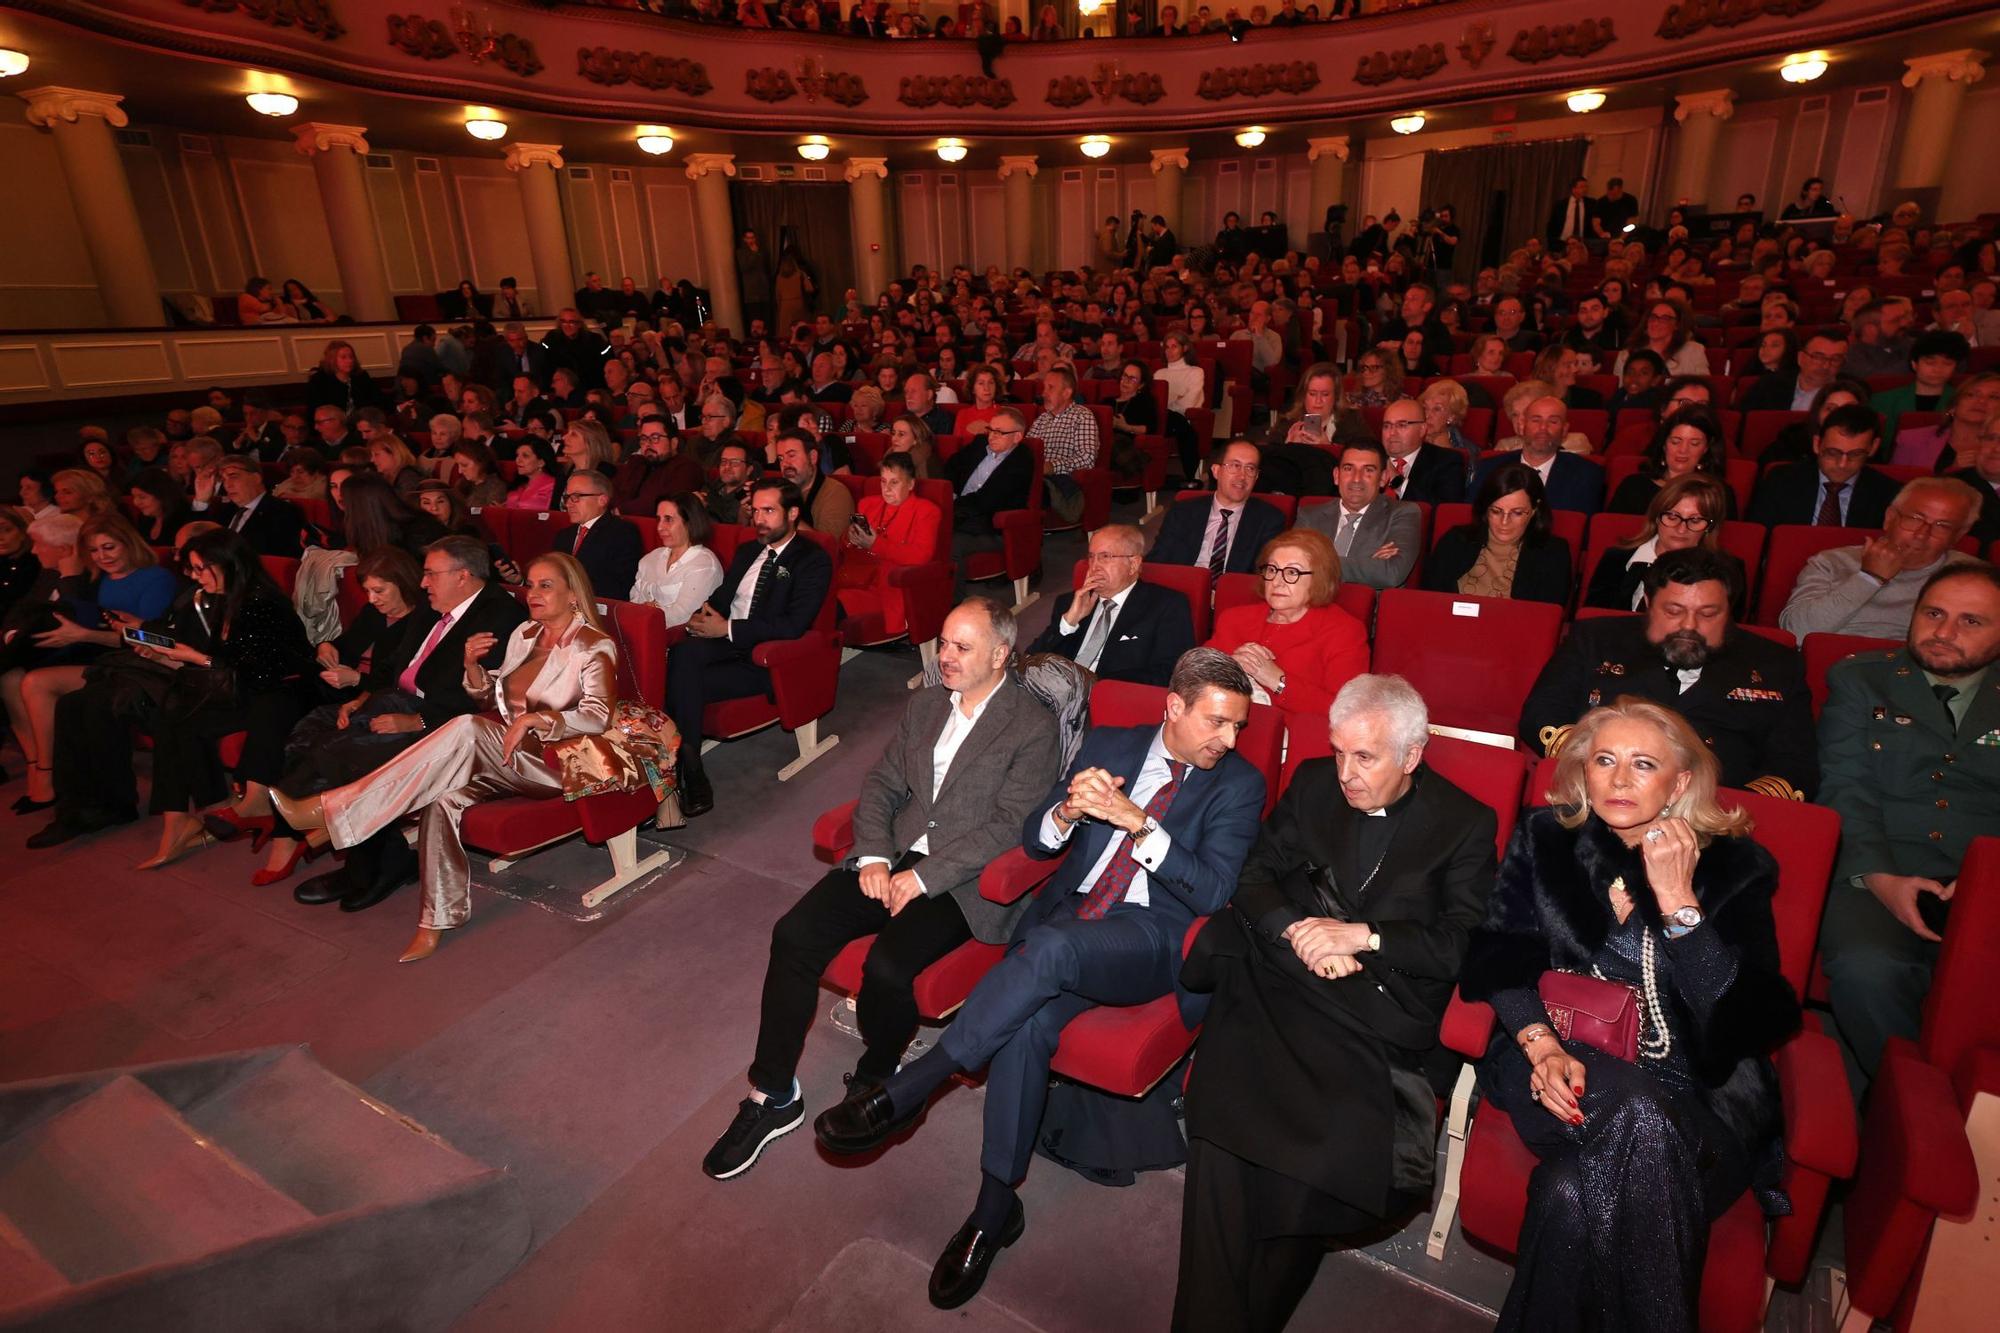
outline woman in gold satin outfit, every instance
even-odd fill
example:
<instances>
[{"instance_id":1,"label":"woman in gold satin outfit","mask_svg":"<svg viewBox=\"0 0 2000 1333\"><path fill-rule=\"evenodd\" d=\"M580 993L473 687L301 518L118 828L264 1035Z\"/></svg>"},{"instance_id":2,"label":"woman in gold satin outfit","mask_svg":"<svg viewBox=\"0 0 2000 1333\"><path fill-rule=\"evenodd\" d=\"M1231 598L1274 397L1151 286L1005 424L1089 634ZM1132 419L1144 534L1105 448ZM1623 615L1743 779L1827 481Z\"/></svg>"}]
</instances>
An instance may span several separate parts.
<instances>
[{"instance_id":1,"label":"woman in gold satin outfit","mask_svg":"<svg viewBox=\"0 0 2000 1333\"><path fill-rule=\"evenodd\" d=\"M474 635L465 642L466 689L475 699L496 706L501 720L484 715L458 716L363 779L297 802L278 797L287 820L297 829L326 827L336 848L356 845L406 815L421 811L419 844L423 903L419 929L399 962L416 962L435 953L442 931L464 924L470 917L469 866L459 827L465 810L478 801L506 795L557 795L561 777L543 761L542 744L574 735L602 733L608 725L617 692L615 642L602 628L588 576L572 556L553 552L536 558L528 567L525 599L530 618L507 641L501 667L490 675L478 663L496 642L491 634Z\"/></svg>"}]
</instances>

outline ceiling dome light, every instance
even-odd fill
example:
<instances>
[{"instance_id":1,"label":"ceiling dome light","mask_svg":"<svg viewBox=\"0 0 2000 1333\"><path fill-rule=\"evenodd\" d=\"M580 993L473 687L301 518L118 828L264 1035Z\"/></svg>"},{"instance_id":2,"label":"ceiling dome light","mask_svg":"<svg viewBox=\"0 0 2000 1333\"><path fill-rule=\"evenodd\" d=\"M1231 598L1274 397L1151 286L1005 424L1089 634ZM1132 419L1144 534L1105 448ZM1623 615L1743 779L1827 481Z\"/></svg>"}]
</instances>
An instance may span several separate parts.
<instances>
[{"instance_id":1,"label":"ceiling dome light","mask_svg":"<svg viewBox=\"0 0 2000 1333\"><path fill-rule=\"evenodd\" d=\"M31 59L23 52L12 49L0 49L0 78L15 76L27 71Z\"/></svg>"},{"instance_id":2,"label":"ceiling dome light","mask_svg":"<svg viewBox=\"0 0 2000 1333\"><path fill-rule=\"evenodd\" d=\"M963 140L956 138L943 138L937 141L936 152L940 159L947 163L956 163L962 161L968 153L968 148Z\"/></svg>"},{"instance_id":3,"label":"ceiling dome light","mask_svg":"<svg viewBox=\"0 0 2000 1333\"><path fill-rule=\"evenodd\" d=\"M246 101L251 109L263 115L273 117L284 117L293 114L298 108L298 99L292 95L280 92L254 92L246 95Z\"/></svg>"},{"instance_id":4,"label":"ceiling dome light","mask_svg":"<svg viewBox=\"0 0 2000 1333\"><path fill-rule=\"evenodd\" d=\"M1264 143L1267 137L1266 131L1261 127L1252 126L1240 131L1234 136L1235 142L1241 147L1248 149L1254 149Z\"/></svg>"},{"instance_id":5,"label":"ceiling dome light","mask_svg":"<svg viewBox=\"0 0 2000 1333\"><path fill-rule=\"evenodd\" d=\"M496 141L504 137L508 128L505 122L494 118L479 117L466 119L465 124L467 132L476 138L484 141Z\"/></svg>"},{"instance_id":6,"label":"ceiling dome light","mask_svg":"<svg viewBox=\"0 0 2000 1333\"><path fill-rule=\"evenodd\" d=\"M1783 80L1796 84L1808 83L1821 77L1830 66L1826 52L1815 51L1787 56L1781 66L1780 73Z\"/></svg>"},{"instance_id":7,"label":"ceiling dome light","mask_svg":"<svg viewBox=\"0 0 2000 1333\"><path fill-rule=\"evenodd\" d=\"M1104 157L1109 153L1111 146L1110 138L1103 135L1091 135L1082 139L1079 146L1083 155L1089 158L1096 159Z\"/></svg>"},{"instance_id":8,"label":"ceiling dome light","mask_svg":"<svg viewBox=\"0 0 2000 1333\"><path fill-rule=\"evenodd\" d=\"M671 132L667 127L647 125L639 127L636 140L637 146L647 154L656 156L671 152L676 142Z\"/></svg>"},{"instance_id":9,"label":"ceiling dome light","mask_svg":"<svg viewBox=\"0 0 2000 1333\"><path fill-rule=\"evenodd\" d=\"M808 161L824 161L829 155L831 150L829 140L823 135L815 134L809 136L796 147L800 157Z\"/></svg>"},{"instance_id":10,"label":"ceiling dome light","mask_svg":"<svg viewBox=\"0 0 2000 1333\"><path fill-rule=\"evenodd\" d=\"M1417 112L1392 119L1390 123L1392 130L1399 134L1406 135L1413 134L1423 129L1427 120L1423 113Z\"/></svg>"},{"instance_id":11,"label":"ceiling dome light","mask_svg":"<svg viewBox=\"0 0 2000 1333\"><path fill-rule=\"evenodd\" d=\"M1566 104L1571 113L1586 114L1601 108L1607 99L1603 92L1594 90L1586 90L1570 94L1566 100Z\"/></svg>"}]
</instances>

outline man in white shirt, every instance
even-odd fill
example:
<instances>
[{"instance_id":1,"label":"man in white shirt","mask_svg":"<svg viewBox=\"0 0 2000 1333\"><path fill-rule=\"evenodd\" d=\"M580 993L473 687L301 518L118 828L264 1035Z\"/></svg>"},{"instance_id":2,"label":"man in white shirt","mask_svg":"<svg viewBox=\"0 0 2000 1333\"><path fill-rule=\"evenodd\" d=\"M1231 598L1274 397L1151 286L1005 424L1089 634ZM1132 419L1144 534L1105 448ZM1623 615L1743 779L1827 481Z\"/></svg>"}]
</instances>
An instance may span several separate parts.
<instances>
[{"instance_id":1,"label":"man in white shirt","mask_svg":"<svg viewBox=\"0 0 2000 1333\"><path fill-rule=\"evenodd\" d=\"M939 637L940 686L922 691L908 704L898 731L865 779L853 815L853 856L825 875L779 922L773 932L750 1094L702 1165L710 1177L725 1180L750 1169L765 1145L803 1123L804 1103L794 1072L817 1009L821 974L849 942L873 934L855 1014L866 1046L850 1082L852 1095L869 1091L895 1072L920 1019L913 986L922 970L971 939L1004 944L1030 899L1003 906L980 897L977 881L986 863L1017 842L1027 815L1061 770L1055 717L1006 673L1017 630L1013 613L990 598L972 597L949 614Z\"/></svg>"},{"instance_id":2,"label":"man in white shirt","mask_svg":"<svg viewBox=\"0 0 2000 1333\"><path fill-rule=\"evenodd\" d=\"M1340 558L1341 581L1379 589L1403 586L1414 568L1421 542L1421 514L1416 504L1402 502L1382 491L1382 479L1387 467L1387 450L1374 440L1345 442L1335 474L1340 494L1333 504L1319 505L1301 514L1298 526L1316 529L1331 539ZM1415 411L1414 405L1403 399L1395 406Z\"/></svg>"},{"instance_id":3,"label":"man in white shirt","mask_svg":"<svg viewBox=\"0 0 2000 1333\"><path fill-rule=\"evenodd\" d=\"M1088 572L1079 588L1058 598L1051 621L1028 651L1057 653L1096 673L1099 678L1165 685L1179 656L1194 645L1191 611L1183 594L1139 579L1144 559L1144 538L1135 527L1113 524L1099 529L1089 540Z\"/></svg>"},{"instance_id":4,"label":"man in white shirt","mask_svg":"<svg viewBox=\"0 0 2000 1333\"><path fill-rule=\"evenodd\" d=\"M1229 442L1212 459L1210 473L1216 487L1211 497L1183 498L1168 506L1156 540L1146 559L1154 563L1186 565L1209 569L1212 576L1251 572L1262 546L1286 527L1282 512L1269 503L1252 497L1261 468L1261 450L1246 438Z\"/></svg>"}]
</instances>

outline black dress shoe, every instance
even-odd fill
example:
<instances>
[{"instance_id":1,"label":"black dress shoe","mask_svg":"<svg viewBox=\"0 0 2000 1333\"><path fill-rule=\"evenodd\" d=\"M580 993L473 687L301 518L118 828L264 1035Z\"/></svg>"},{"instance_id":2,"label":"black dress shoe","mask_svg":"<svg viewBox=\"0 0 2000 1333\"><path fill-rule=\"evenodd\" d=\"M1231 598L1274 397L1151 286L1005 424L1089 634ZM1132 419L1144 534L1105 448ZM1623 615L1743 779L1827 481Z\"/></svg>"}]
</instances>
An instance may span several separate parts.
<instances>
[{"instance_id":1,"label":"black dress shoe","mask_svg":"<svg viewBox=\"0 0 2000 1333\"><path fill-rule=\"evenodd\" d=\"M712 811L715 803L712 788L704 773L698 770L684 777L681 796L681 807L684 818L695 818Z\"/></svg>"},{"instance_id":2,"label":"black dress shoe","mask_svg":"<svg viewBox=\"0 0 2000 1333\"><path fill-rule=\"evenodd\" d=\"M83 834L83 829L59 817L26 839L24 844L28 849L39 850L52 848Z\"/></svg>"},{"instance_id":3,"label":"black dress shoe","mask_svg":"<svg viewBox=\"0 0 2000 1333\"><path fill-rule=\"evenodd\" d=\"M25 815L39 812L53 807L56 803L54 798L42 801L37 801L25 795L13 801L11 808L14 814Z\"/></svg>"},{"instance_id":4,"label":"black dress shoe","mask_svg":"<svg viewBox=\"0 0 2000 1333\"><path fill-rule=\"evenodd\" d=\"M888 1092L880 1087L872 1087L863 1095L852 1095L821 1114L814 1122L814 1132L820 1143L830 1151L840 1155L856 1155L870 1151L922 1116L925 1105L921 1103L907 1114L896 1115Z\"/></svg>"},{"instance_id":5,"label":"black dress shoe","mask_svg":"<svg viewBox=\"0 0 2000 1333\"><path fill-rule=\"evenodd\" d=\"M359 912L374 907L418 876L417 857L402 845L399 836L395 846L385 850L373 874L353 885L339 903L342 912Z\"/></svg>"},{"instance_id":6,"label":"black dress shoe","mask_svg":"<svg viewBox=\"0 0 2000 1333\"><path fill-rule=\"evenodd\" d=\"M93 810L62 815L26 840L25 847L40 850L56 846L78 837L131 823L137 820L137 812L110 812Z\"/></svg>"},{"instance_id":7,"label":"black dress shoe","mask_svg":"<svg viewBox=\"0 0 2000 1333\"><path fill-rule=\"evenodd\" d=\"M304 905L320 905L341 900L356 887L346 867L337 867L335 870L309 878L295 887L293 894L295 901Z\"/></svg>"},{"instance_id":8,"label":"black dress shoe","mask_svg":"<svg viewBox=\"0 0 2000 1333\"><path fill-rule=\"evenodd\" d=\"M997 1236L974 1228L970 1220L954 1235L935 1265L928 1284L929 1300L939 1309L954 1309L971 1300L979 1291L998 1252L1016 1242L1025 1231L1024 1209L1017 1197L1002 1229Z\"/></svg>"}]
</instances>

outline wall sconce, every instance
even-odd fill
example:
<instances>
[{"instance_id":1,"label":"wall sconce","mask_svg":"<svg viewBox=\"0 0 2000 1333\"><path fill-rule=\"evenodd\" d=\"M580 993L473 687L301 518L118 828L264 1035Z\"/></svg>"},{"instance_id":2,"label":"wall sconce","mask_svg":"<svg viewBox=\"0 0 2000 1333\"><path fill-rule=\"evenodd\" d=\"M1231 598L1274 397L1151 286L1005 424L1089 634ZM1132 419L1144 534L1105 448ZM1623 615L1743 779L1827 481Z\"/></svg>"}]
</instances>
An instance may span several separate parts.
<instances>
[{"instance_id":1,"label":"wall sconce","mask_svg":"<svg viewBox=\"0 0 2000 1333\"><path fill-rule=\"evenodd\" d=\"M968 153L968 148L963 140L956 138L943 138L937 141L936 152L941 160L947 163L956 163L962 161Z\"/></svg>"},{"instance_id":2,"label":"wall sconce","mask_svg":"<svg viewBox=\"0 0 2000 1333\"><path fill-rule=\"evenodd\" d=\"M1266 131L1261 127L1252 126L1237 132L1234 139L1238 146L1248 149L1253 149L1263 144L1267 137Z\"/></svg>"},{"instance_id":3,"label":"wall sconce","mask_svg":"<svg viewBox=\"0 0 2000 1333\"><path fill-rule=\"evenodd\" d=\"M29 67L30 59L26 53L12 49L0 49L0 78L13 77L26 71Z\"/></svg>"},{"instance_id":4,"label":"wall sconce","mask_svg":"<svg viewBox=\"0 0 2000 1333\"><path fill-rule=\"evenodd\" d=\"M284 117L293 114L298 108L298 98L286 93L264 91L247 94L245 99L251 109L262 115L273 117Z\"/></svg>"},{"instance_id":5,"label":"wall sconce","mask_svg":"<svg viewBox=\"0 0 2000 1333\"><path fill-rule=\"evenodd\" d=\"M1799 53L1787 56L1782 63L1780 73L1783 80L1796 84L1803 84L1816 80L1824 74L1830 65L1825 52Z\"/></svg>"},{"instance_id":6,"label":"wall sconce","mask_svg":"<svg viewBox=\"0 0 2000 1333\"><path fill-rule=\"evenodd\" d=\"M1407 135L1413 134L1423 129L1427 120L1423 113L1417 112L1395 118L1390 123L1392 130L1398 134Z\"/></svg>"},{"instance_id":7,"label":"wall sconce","mask_svg":"<svg viewBox=\"0 0 2000 1333\"><path fill-rule=\"evenodd\" d=\"M1108 136L1092 135L1081 140L1079 147L1083 155L1089 158L1098 159L1107 155L1112 147Z\"/></svg>"},{"instance_id":8,"label":"wall sconce","mask_svg":"<svg viewBox=\"0 0 2000 1333\"><path fill-rule=\"evenodd\" d=\"M1571 113L1586 114L1601 108L1607 99L1603 92L1594 90L1586 90L1570 94L1566 100L1566 104Z\"/></svg>"},{"instance_id":9,"label":"wall sconce","mask_svg":"<svg viewBox=\"0 0 2000 1333\"><path fill-rule=\"evenodd\" d=\"M507 123L498 119L485 116L476 116L467 118L465 125L467 132L477 139L484 141L496 141L504 137L508 129Z\"/></svg>"},{"instance_id":10,"label":"wall sconce","mask_svg":"<svg viewBox=\"0 0 2000 1333\"><path fill-rule=\"evenodd\" d=\"M638 147L649 155L658 156L671 151L676 141L669 129L664 126L639 126L636 142Z\"/></svg>"},{"instance_id":11,"label":"wall sconce","mask_svg":"<svg viewBox=\"0 0 2000 1333\"><path fill-rule=\"evenodd\" d=\"M826 136L816 134L809 136L797 146L796 150L801 158L814 162L826 160L830 153L830 144Z\"/></svg>"}]
</instances>

